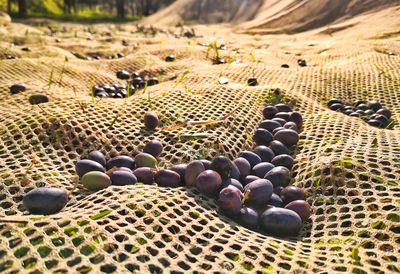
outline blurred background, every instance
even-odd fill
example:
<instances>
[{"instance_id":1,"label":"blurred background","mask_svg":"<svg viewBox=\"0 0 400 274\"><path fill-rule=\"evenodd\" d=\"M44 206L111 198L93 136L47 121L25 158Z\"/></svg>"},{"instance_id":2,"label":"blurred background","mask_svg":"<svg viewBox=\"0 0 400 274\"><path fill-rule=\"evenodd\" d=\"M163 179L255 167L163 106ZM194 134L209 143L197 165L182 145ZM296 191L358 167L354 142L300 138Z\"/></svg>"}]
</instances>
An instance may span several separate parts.
<instances>
[{"instance_id":1,"label":"blurred background","mask_svg":"<svg viewBox=\"0 0 400 274\"><path fill-rule=\"evenodd\" d=\"M135 20L154 13L175 1L176 0L0 0L0 10L8 13L11 17L16 18L36 17L75 21L91 21L114 20L119 21L128 20Z\"/></svg>"}]
</instances>

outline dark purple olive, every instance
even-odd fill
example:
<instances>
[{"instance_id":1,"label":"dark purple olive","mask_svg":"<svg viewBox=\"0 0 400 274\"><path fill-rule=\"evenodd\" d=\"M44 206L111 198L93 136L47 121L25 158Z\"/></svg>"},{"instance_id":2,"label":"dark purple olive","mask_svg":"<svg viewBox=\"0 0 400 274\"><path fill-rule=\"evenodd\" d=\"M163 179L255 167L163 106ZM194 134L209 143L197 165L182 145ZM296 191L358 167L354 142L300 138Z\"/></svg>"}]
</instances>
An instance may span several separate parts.
<instances>
[{"instance_id":1,"label":"dark purple olive","mask_svg":"<svg viewBox=\"0 0 400 274\"><path fill-rule=\"evenodd\" d=\"M261 215L260 219L260 223L261 227L266 233L278 236L284 237L293 236L297 236L299 233L302 225L302 221L299 215L293 211L283 208L273 207L268 209Z\"/></svg>"},{"instance_id":2,"label":"dark purple olive","mask_svg":"<svg viewBox=\"0 0 400 274\"><path fill-rule=\"evenodd\" d=\"M281 166L277 166L279 167L275 167L268 172L264 177L266 179L270 181L273 185L275 187L281 186L286 187L290 183L291 177L289 169L286 169L288 168Z\"/></svg>"},{"instance_id":3,"label":"dark purple olive","mask_svg":"<svg viewBox=\"0 0 400 274\"><path fill-rule=\"evenodd\" d=\"M271 133L267 130L262 128L257 128L253 136L253 139L257 146L258 145L262 145L267 146L273 139L273 137Z\"/></svg>"},{"instance_id":4,"label":"dark purple olive","mask_svg":"<svg viewBox=\"0 0 400 274\"><path fill-rule=\"evenodd\" d=\"M275 107L277 108L278 112L291 112L292 110L290 106L286 104L280 103L278 104L276 104Z\"/></svg>"},{"instance_id":5,"label":"dark purple olive","mask_svg":"<svg viewBox=\"0 0 400 274\"><path fill-rule=\"evenodd\" d=\"M166 62L172 62L176 60L176 57L173 55L168 55L165 59Z\"/></svg>"},{"instance_id":6,"label":"dark purple olive","mask_svg":"<svg viewBox=\"0 0 400 274\"><path fill-rule=\"evenodd\" d=\"M254 175L249 175L247 176L246 176L242 183L243 186L245 186L250 183L256 180L260 179L262 179Z\"/></svg>"},{"instance_id":7,"label":"dark purple olive","mask_svg":"<svg viewBox=\"0 0 400 274\"><path fill-rule=\"evenodd\" d=\"M181 180L180 176L177 172L170 170L160 170L155 174L154 179L157 185L163 187L176 187L180 186Z\"/></svg>"},{"instance_id":8,"label":"dark purple olive","mask_svg":"<svg viewBox=\"0 0 400 274\"><path fill-rule=\"evenodd\" d=\"M156 113L154 112L149 112L145 114L144 119L144 124L147 129L151 130L155 130L159 124L159 119Z\"/></svg>"},{"instance_id":9,"label":"dark purple olive","mask_svg":"<svg viewBox=\"0 0 400 274\"><path fill-rule=\"evenodd\" d=\"M358 105L363 104L367 104L367 102L362 100L356 100L353 104L353 106L357 107Z\"/></svg>"},{"instance_id":10,"label":"dark purple olive","mask_svg":"<svg viewBox=\"0 0 400 274\"><path fill-rule=\"evenodd\" d=\"M186 186L190 187L194 187L196 184L196 179L199 174L205 170L204 166L202 162L198 160L194 160L196 161L193 161L188 164L186 169L184 179L185 177L185 182Z\"/></svg>"},{"instance_id":11,"label":"dark purple olive","mask_svg":"<svg viewBox=\"0 0 400 274\"><path fill-rule=\"evenodd\" d=\"M112 183L112 185L121 186L129 185L133 185L137 183L137 179L135 175L131 172L126 171L122 170L115 170L110 174L110 178Z\"/></svg>"},{"instance_id":12,"label":"dark purple olive","mask_svg":"<svg viewBox=\"0 0 400 274\"><path fill-rule=\"evenodd\" d=\"M100 164L104 167L106 166L106 159L103 153L99 151L93 151L89 153L88 158L88 159L96 162Z\"/></svg>"},{"instance_id":13,"label":"dark purple olive","mask_svg":"<svg viewBox=\"0 0 400 274\"><path fill-rule=\"evenodd\" d=\"M360 114L360 116L365 116L365 112L362 110L356 110L357 111L355 112Z\"/></svg>"},{"instance_id":14,"label":"dark purple olive","mask_svg":"<svg viewBox=\"0 0 400 274\"><path fill-rule=\"evenodd\" d=\"M336 104L332 104L329 108L334 111L341 110L343 109L343 105L338 103L334 103Z\"/></svg>"},{"instance_id":15,"label":"dark purple olive","mask_svg":"<svg viewBox=\"0 0 400 274\"><path fill-rule=\"evenodd\" d=\"M41 94L33 94L35 95L31 95L28 100L30 104L35 105L41 104L49 102L49 100L48 96Z\"/></svg>"},{"instance_id":16,"label":"dark purple olive","mask_svg":"<svg viewBox=\"0 0 400 274\"><path fill-rule=\"evenodd\" d=\"M260 205L268 203L268 202L272 195L273 191L273 187L272 183L268 180L264 179L258 179L246 185L244 189L244 197L247 199L243 202L247 205Z\"/></svg>"},{"instance_id":17,"label":"dark purple olive","mask_svg":"<svg viewBox=\"0 0 400 274\"><path fill-rule=\"evenodd\" d=\"M268 204L273 206L276 207L280 207L280 208L284 207L284 204L282 200L279 195L275 194L276 193L273 193L268 203Z\"/></svg>"},{"instance_id":18,"label":"dark purple olive","mask_svg":"<svg viewBox=\"0 0 400 274\"><path fill-rule=\"evenodd\" d=\"M283 64L282 63L281 68L289 68L291 67L287 64Z\"/></svg>"},{"instance_id":19,"label":"dark purple olive","mask_svg":"<svg viewBox=\"0 0 400 274\"><path fill-rule=\"evenodd\" d=\"M203 163L205 170L211 169L211 161L205 159L201 159L203 160L199 160Z\"/></svg>"},{"instance_id":20,"label":"dark purple olive","mask_svg":"<svg viewBox=\"0 0 400 274\"><path fill-rule=\"evenodd\" d=\"M280 196L281 192L283 189L283 187L281 186L277 186L279 187L274 187L273 192L279 196Z\"/></svg>"},{"instance_id":21,"label":"dark purple olive","mask_svg":"<svg viewBox=\"0 0 400 274\"><path fill-rule=\"evenodd\" d=\"M305 194L303 190L297 187L293 186L286 186L281 192L281 197L285 204L287 204L293 201L298 200L305 200Z\"/></svg>"},{"instance_id":22,"label":"dark purple olive","mask_svg":"<svg viewBox=\"0 0 400 274\"><path fill-rule=\"evenodd\" d=\"M247 83L248 86L257 86L258 84L257 78L253 77L249 77L251 78L248 78Z\"/></svg>"},{"instance_id":23,"label":"dark purple olive","mask_svg":"<svg viewBox=\"0 0 400 274\"><path fill-rule=\"evenodd\" d=\"M366 116L367 115L372 115L376 113L372 110L370 109L369 109L364 112Z\"/></svg>"},{"instance_id":24,"label":"dark purple olive","mask_svg":"<svg viewBox=\"0 0 400 274\"><path fill-rule=\"evenodd\" d=\"M281 118L274 118L271 120L277 122L281 125L279 126L283 126L287 121L285 119Z\"/></svg>"},{"instance_id":25,"label":"dark purple olive","mask_svg":"<svg viewBox=\"0 0 400 274\"><path fill-rule=\"evenodd\" d=\"M229 186L223 189L222 189L220 193L219 194L218 200L217 202L219 207L223 213L229 216L236 216L239 214L242 207L242 203L241 202L242 198L242 194L239 189L233 186Z\"/></svg>"},{"instance_id":26,"label":"dark purple olive","mask_svg":"<svg viewBox=\"0 0 400 274\"><path fill-rule=\"evenodd\" d=\"M382 108L382 104L381 106L380 102L376 101L371 101L368 103L368 107L374 111L376 112L377 111Z\"/></svg>"},{"instance_id":27,"label":"dark purple olive","mask_svg":"<svg viewBox=\"0 0 400 274\"><path fill-rule=\"evenodd\" d=\"M368 124L375 127L382 127L382 125L381 121L373 119L372 119L368 121Z\"/></svg>"},{"instance_id":28,"label":"dark purple olive","mask_svg":"<svg viewBox=\"0 0 400 274\"><path fill-rule=\"evenodd\" d=\"M130 77L129 71L128 73L126 70L120 70L122 71L117 71L116 75L117 77L118 78L122 80L128 80Z\"/></svg>"},{"instance_id":29,"label":"dark purple olive","mask_svg":"<svg viewBox=\"0 0 400 274\"><path fill-rule=\"evenodd\" d=\"M19 84L13 84L10 88L10 92L11 94L15 94L26 91L27 88L26 88L25 84L21 83L17 83Z\"/></svg>"},{"instance_id":30,"label":"dark purple olive","mask_svg":"<svg viewBox=\"0 0 400 274\"><path fill-rule=\"evenodd\" d=\"M131 78L134 78L141 77L139 72L134 72L131 74Z\"/></svg>"},{"instance_id":31,"label":"dark purple olive","mask_svg":"<svg viewBox=\"0 0 400 274\"><path fill-rule=\"evenodd\" d=\"M329 100L327 104L328 106L329 107L333 105L334 104L339 104L343 105L344 104L341 100L334 98L333 98Z\"/></svg>"},{"instance_id":32,"label":"dark purple olive","mask_svg":"<svg viewBox=\"0 0 400 274\"><path fill-rule=\"evenodd\" d=\"M365 111L369 109L368 105L364 104L361 104L357 106L357 109Z\"/></svg>"},{"instance_id":33,"label":"dark purple olive","mask_svg":"<svg viewBox=\"0 0 400 274\"><path fill-rule=\"evenodd\" d=\"M134 169L135 165L135 161L132 157L121 155L123 156L118 156L111 159L106 163L106 169L108 170L114 167L126 167L132 169Z\"/></svg>"},{"instance_id":34,"label":"dark purple olive","mask_svg":"<svg viewBox=\"0 0 400 274\"><path fill-rule=\"evenodd\" d=\"M381 115L382 115L389 119L390 119L392 115L391 111L387 109L382 108L380 109L375 113Z\"/></svg>"},{"instance_id":35,"label":"dark purple olive","mask_svg":"<svg viewBox=\"0 0 400 274\"><path fill-rule=\"evenodd\" d=\"M296 123L296 124L299 130L302 127L303 121L302 115L298 112L291 112L291 114L289 120L290 121Z\"/></svg>"},{"instance_id":36,"label":"dark purple olive","mask_svg":"<svg viewBox=\"0 0 400 274\"><path fill-rule=\"evenodd\" d=\"M290 152L286 145L285 146L282 142L275 140L270 143L269 148L274 152L275 156L283 154L290 154Z\"/></svg>"},{"instance_id":37,"label":"dark purple olive","mask_svg":"<svg viewBox=\"0 0 400 274\"><path fill-rule=\"evenodd\" d=\"M174 165L169 168L171 170L177 172L180 176L181 180L181 184L184 185L185 183L184 179L185 180L184 176L185 178L185 173L187 168L187 164L176 164L178 165Z\"/></svg>"},{"instance_id":38,"label":"dark purple olive","mask_svg":"<svg viewBox=\"0 0 400 274\"><path fill-rule=\"evenodd\" d=\"M290 112L278 112L275 116L274 118L280 118L286 120L284 121L289 121L290 117Z\"/></svg>"},{"instance_id":39,"label":"dark purple olive","mask_svg":"<svg viewBox=\"0 0 400 274\"><path fill-rule=\"evenodd\" d=\"M289 147L294 145L298 143L299 139L299 134L295 131L291 129L286 129L278 132L274 135L274 140L280 141L281 142L287 146Z\"/></svg>"},{"instance_id":40,"label":"dark purple olive","mask_svg":"<svg viewBox=\"0 0 400 274\"><path fill-rule=\"evenodd\" d=\"M238 180L240 179L240 171L238 167L232 162L231 163L231 168L229 176L231 178Z\"/></svg>"},{"instance_id":41,"label":"dark purple olive","mask_svg":"<svg viewBox=\"0 0 400 274\"><path fill-rule=\"evenodd\" d=\"M160 156L163 150L163 146L161 142L157 140L150 140L144 147L143 152L151 155L156 158Z\"/></svg>"},{"instance_id":42,"label":"dark purple olive","mask_svg":"<svg viewBox=\"0 0 400 274\"><path fill-rule=\"evenodd\" d=\"M150 86L156 85L160 82L159 81L156 77L152 77L147 80L147 85Z\"/></svg>"},{"instance_id":43,"label":"dark purple olive","mask_svg":"<svg viewBox=\"0 0 400 274\"><path fill-rule=\"evenodd\" d=\"M241 209L238 217L240 224L248 228L252 228L253 229L257 227L258 226L259 218L259 214L254 209L247 207L243 206Z\"/></svg>"},{"instance_id":44,"label":"dark purple olive","mask_svg":"<svg viewBox=\"0 0 400 274\"><path fill-rule=\"evenodd\" d=\"M141 167L134 170L133 173L136 177L138 182L140 182L148 185L153 184L154 180L155 173L151 168L147 167Z\"/></svg>"},{"instance_id":45,"label":"dark purple olive","mask_svg":"<svg viewBox=\"0 0 400 274\"><path fill-rule=\"evenodd\" d=\"M268 130L269 132L273 132L273 130L277 128L282 126L278 121L270 120L265 120L261 122L259 126L261 128Z\"/></svg>"},{"instance_id":46,"label":"dark purple olive","mask_svg":"<svg viewBox=\"0 0 400 274\"><path fill-rule=\"evenodd\" d=\"M254 175L261 178L265 178L264 177L269 171L275 167L273 164L267 162L263 162L258 164L252 168L252 175Z\"/></svg>"},{"instance_id":47,"label":"dark purple olive","mask_svg":"<svg viewBox=\"0 0 400 274\"><path fill-rule=\"evenodd\" d=\"M282 166L288 168L290 171L292 168L294 163L294 159L289 155L285 154L281 154L273 158L271 162L274 166Z\"/></svg>"},{"instance_id":48,"label":"dark purple olive","mask_svg":"<svg viewBox=\"0 0 400 274\"><path fill-rule=\"evenodd\" d=\"M230 185L231 185L238 188L242 193L244 190L244 189L242 185L237 179L229 178L227 179L222 180L221 187L221 189L226 187Z\"/></svg>"},{"instance_id":49,"label":"dark purple olive","mask_svg":"<svg viewBox=\"0 0 400 274\"><path fill-rule=\"evenodd\" d=\"M272 106L269 106L265 107L263 111L263 115L265 119L270 119L274 118L275 114L278 113L278 109L276 107Z\"/></svg>"},{"instance_id":50,"label":"dark purple olive","mask_svg":"<svg viewBox=\"0 0 400 274\"><path fill-rule=\"evenodd\" d=\"M68 201L68 197L67 192L58 188L52 187L40 187L29 191L23 198L23 204L25 208L30 214L45 215L49 215L54 214L60 212L64 208Z\"/></svg>"},{"instance_id":51,"label":"dark purple olive","mask_svg":"<svg viewBox=\"0 0 400 274\"><path fill-rule=\"evenodd\" d=\"M240 153L239 157L245 158L250 164L251 166L252 167L262 162L261 158L256 153L249 151L244 151Z\"/></svg>"},{"instance_id":52,"label":"dark purple olive","mask_svg":"<svg viewBox=\"0 0 400 274\"><path fill-rule=\"evenodd\" d=\"M81 177L85 174L92 171L96 171L105 172L105 170L103 166L97 162L91 160L85 159L84 160L80 160L76 163L76 167L75 169L78 176Z\"/></svg>"},{"instance_id":53,"label":"dark purple olive","mask_svg":"<svg viewBox=\"0 0 400 274\"><path fill-rule=\"evenodd\" d=\"M302 200L296 200L289 203L284 207L297 213L303 221L304 221L308 220L311 214L311 206L306 201Z\"/></svg>"},{"instance_id":54,"label":"dark purple olive","mask_svg":"<svg viewBox=\"0 0 400 274\"><path fill-rule=\"evenodd\" d=\"M249 162L244 158L242 157L236 158L233 162L238 169L239 171L239 179L243 179L244 178L248 175L249 175L251 170L251 166Z\"/></svg>"},{"instance_id":55,"label":"dark purple olive","mask_svg":"<svg viewBox=\"0 0 400 274\"><path fill-rule=\"evenodd\" d=\"M211 165L211 169L217 172L218 172L222 179L225 179L229 177L232 165L232 163L227 157L223 156L216 156L212 161Z\"/></svg>"},{"instance_id":56,"label":"dark purple olive","mask_svg":"<svg viewBox=\"0 0 400 274\"><path fill-rule=\"evenodd\" d=\"M298 131L298 127L297 127L296 123L292 122L288 122L284 124L283 127L287 129L291 129L297 132Z\"/></svg>"},{"instance_id":57,"label":"dark purple olive","mask_svg":"<svg viewBox=\"0 0 400 274\"><path fill-rule=\"evenodd\" d=\"M355 112L353 112L349 114L349 116L354 117L360 117L361 115L362 114Z\"/></svg>"},{"instance_id":58,"label":"dark purple olive","mask_svg":"<svg viewBox=\"0 0 400 274\"><path fill-rule=\"evenodd\" d=\"M306 67L307 65L306 60L302 59L298 59L298 61L297 62L300 67Z\"/></svg>"},{"instance_id":59,"label":"dark purple olive","mask_svg":"<svg viewBox=\"0 0 400 274\"><path fill-rule=\"evenodd\" d=\"M272 135L274 135L281 130L286 129L283 127L277 127L279 128L275 128L272 132Z\"/></svg>"},{"instance_id":60,"label":"dark purple olive","mask_svg":"<svg viewBox=\"0 0 400 274\"><path fill-rule=\"evenodd\" d=\"M261 158L262 162L271 162L271 161L275 156L274 152L269 147L265 146L257 146L254 150L255 153Z\"/></svg>"},{"instance_id":61,"label":"dark purple olive","mask_svg":"<svg viewBox=\"0 0 400 274\"><path fill-rule=\"evenodd\" d=\"M222 180L220 174L217 172L213 170L205 170L198 175L196 179L196 186L199 191L203 194L213 196L217 194L221 189Z\"/></svg>"},{"instance_id":62,"label":"dark purple olive","mask_svg":"<svg viewBox=\"0 0 400 274\"><path fill-rule=\"evenodd\" d=\"M139 87L143 81L143 78L139 76L135 77L131 80L131 85L135 87Z\"/></svg>"}]
</instances>

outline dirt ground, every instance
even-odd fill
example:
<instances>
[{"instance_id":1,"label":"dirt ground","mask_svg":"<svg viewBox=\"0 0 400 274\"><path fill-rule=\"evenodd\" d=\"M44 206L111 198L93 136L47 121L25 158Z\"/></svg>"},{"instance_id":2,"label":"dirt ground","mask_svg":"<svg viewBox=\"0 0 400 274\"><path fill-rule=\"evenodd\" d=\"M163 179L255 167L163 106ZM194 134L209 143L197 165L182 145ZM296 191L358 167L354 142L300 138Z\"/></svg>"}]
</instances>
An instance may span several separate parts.
<instances>
[{"instance_id":1,"label":"dirt ground","mask_svg":"<svg viewBox=\"0 0 400 274\"><path fill-rule=\"evenodd\" d=\"M347 273L394 273L400 271L400 225L400 97L400 28L394 19L399 10L390 9L353 18L332 26L326 26L299 34L270 34L266 31L242 30L238 33L231 25L193 26L196 37L187 38L192 27L138 27L133 24L110 24L84 25L37 20L14 22L0 28L0 248L0 272L88 272L189 273L223 272L296 273L342 272ZM109 188L91 195L78 186L66 208L58 214L43 218L33 218L26 214L21 204L23 194L36 186L53 185L72 191L75 177L74 163L93 149L100 149L109 157L119 154L132 155L141 150L145 142L155 138L164 141L165 149L161 157L161 166L224 153L233 159L241 151L252 147L251 135L262 118L261 111L271 98L271 89L279 88L284 96L304 117L304 124L296 154L293 184L306 189L314 213L296 239L279 239L246 229L216 212L215 203L192 190L178 189L161 189L151 186L135 186L123 188ZM332 97L351 103L357 99L378 100L391 111L396 122L393 129L377 129L358 119L329 110L325 103ZM94 84L124 83L114 75L120 69L146 72L159 78L160 84L139 92L127 99L98 99L91 96L90 87ZM202 120L217 119L233 111L226 124L210 127L192 127L151 133L143 129L141 119L148 109L158 112L164 126L170 126L187 119ZM48 95L50 103L37 106L29 105L28 96L38 93ZM10 95L9 86L19 82L25 83L29 90L16 95ZM246 83L249 76L256 76L261 85L249 88ZM227 60L227 64L213 65L212 59L218 55ZM168 63L163 60L169 53L176 56L176 62ZM299 58L307 60L306 68L296 65ZM224 86L217 81L223 75L230 81ZM125 57L108 59L120 52ZM219 47L217 51L208 46L213 43Z\"/></svg>"}]
</instances>

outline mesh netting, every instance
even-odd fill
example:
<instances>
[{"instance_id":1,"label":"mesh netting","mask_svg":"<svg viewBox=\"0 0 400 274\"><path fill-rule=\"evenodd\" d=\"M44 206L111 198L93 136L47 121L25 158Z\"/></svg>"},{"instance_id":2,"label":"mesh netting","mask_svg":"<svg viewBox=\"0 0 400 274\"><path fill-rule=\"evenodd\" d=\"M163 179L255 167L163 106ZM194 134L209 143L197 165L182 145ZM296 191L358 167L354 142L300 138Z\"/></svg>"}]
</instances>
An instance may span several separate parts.
<instances>
[{"instance_id":1,"label":"mesh netting","mask_svg":"<svg viewBox=\"0 0 400 274\"><path fill-rule=\"evenodd\" d=\"M18 30L10 28L0 44L6 55L21 56L18 60L0 60L0 218L0 270L9 273L23 272L42 273L92 272L187 273L221 272L298 273L325 272L383 273L400 272L400 232L400 136L398 124L391 130L376 129L356 118L326 109L326 101L332 97L351 102L357 99L378 100L393 113L393 120L400 120L400 56L386 54L397 49L390 40L362 41L310 46L300 43L285 42L287 38L267 38L226 35L227 50L219 52L225 58L242 61L216 66L206 56L207 48L196 43L208 41L203 37L191 39L177 38L165 33L151 38L142 33L131 33L136 29L129 26L110 27L104 26L87 27L65 25L52 35L45 26L35 28L43 34L27 34L23 27ZM124 154L134 156L151 138L163 141L164 151L160 158L161 166L224 154L232 159L242 151L252 147L251 135L262 118L261 109L267 104L272 88L280 87L287 99L295 103L295 109L304 115L304 124L296 154L293 184L305 189L313 211L310 221L306 222L299 237L292 239L278 239L249 230L218 213L215 202L192 189L172 189L147 186L111 187L97 193L89 193L80 186L73 188L75 178L74 163L96 148L109 157ZM90 97L90 85L118 83L115 73L119 69L144 71L159 78L161 83L126 99L99 99ZM23 194L38 186L56 186L73 191L72 198L65 209L56 215L41 217L29 216L22 205ZM218 119L235 110L228 123L208 127L196 126L152 133L144 129L141 120L149 108L157 113L165 127L187 119L198 120ZM86 61L73 56L77 51L83 56L94 54L105 57L118 52L125 53L122 59ZM29 96L38 93L49 95L50 103L33 106L28 103ZM9 93L9 86L18 82L25 82L29 89L14 96ZM257 76L260 87L245 87L248 76ZM300 53L307 61L308 67L299 68L296 63ZM168 54L177 55L177 61L169 64L163 61ZM228 85L218 85L218 78L221 74L229 79ZM30 46L31 52L20 51L21 46ZM290 69L280 68L282 63L290 64ZM8 43L17 41L16 46L10 49ZM129 41L129 46L122 46L122 40ZM93 40L87 40L88 31Z\"/></svg>"}]
</instances>

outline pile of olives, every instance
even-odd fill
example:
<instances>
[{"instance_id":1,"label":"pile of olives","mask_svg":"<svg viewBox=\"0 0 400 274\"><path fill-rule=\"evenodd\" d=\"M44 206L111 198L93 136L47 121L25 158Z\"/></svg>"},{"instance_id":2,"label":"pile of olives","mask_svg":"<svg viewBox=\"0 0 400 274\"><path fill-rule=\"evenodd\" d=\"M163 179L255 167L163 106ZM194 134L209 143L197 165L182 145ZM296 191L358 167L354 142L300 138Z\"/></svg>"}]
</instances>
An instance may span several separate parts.
<instances>
[{"instance_id":1,"label":"pile of olives","mask_svg":"<svg viewBox=\"0 0 400 274\"><path fill-rule=\"evenodd\" d=\"M130 73L125 70L121 70L116 73L117 78L129 81L130 85L130 95L134 95L136 91L144 88L147 86L151 86L159 84L159 80L155 77L149 76L142 73L136 72ZM112 85L102 85L104 86L95 85L92 90L94 96L99 97L120 98L120 99L128 97L128 88L124 83L123 85L117 84Z\"/></svg>"},{"instance_id":2,"label":"pile of olives","mask_svg":"<svg viewBox=\"0 0 400 274\"><path fill-rule=\"evenodd\" d=\"M118 186L134 185L138 182L145 184L156 184L162 187L176 187L185 186L190 188L195 187L201 193L216 200L220 211L245 226L252 229L259 229L269 234L285 237L297 235L301 229L302 223L310 217L311 207L305 200L305 194L301 188L290 186L291 172L294 162L291 151L299 140L298 130L303 126L301 113L295 112L286 104L278 104L274 106L267 106L263 111L264 119L254 133L253 138L256 147L251 151L242 151L237 158L232 161L224 156L218 156L210 161L205 159L173 165L165 169L158 169L157 159L163 151L163 146L160 141L152 140L145 145L143 151L134 157L122 155L106 160L105 156L99 151L93 151L89 153L87 159L81 159L76 164L76 172L83 187L91 191L96 191L106 188L111 185ZM40 188L28 193L24 199L24 205L31 214L52 214L61 210L65 205L67 200L58 189ZM45 204L40 201L52 201L51 211L47 202ZM58 197L62 197L58 203L54 201Z\"/></svg>"},{"instance_id":3,"label":"pile of olives","mask_svg":"<svg viewBox=\"0 0 400 274\"><path fill-rule=\"evenodd\" d=\"M383 107L380 102L374 100L374 101L367 102L362 100L356 100L352 105L343 103L340 99L333 98L328 101L328 107L332 110L341 112L352 117L356 117L360 118L372 126L380 128L384 128L388 127L391 122L391 111Z\"/></svg>"}]
</instances>

